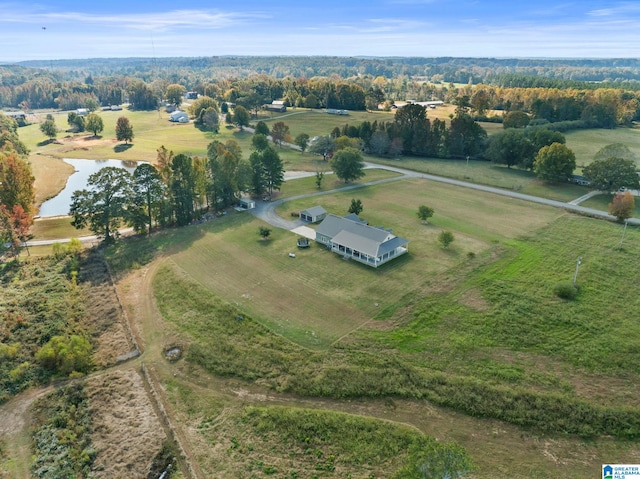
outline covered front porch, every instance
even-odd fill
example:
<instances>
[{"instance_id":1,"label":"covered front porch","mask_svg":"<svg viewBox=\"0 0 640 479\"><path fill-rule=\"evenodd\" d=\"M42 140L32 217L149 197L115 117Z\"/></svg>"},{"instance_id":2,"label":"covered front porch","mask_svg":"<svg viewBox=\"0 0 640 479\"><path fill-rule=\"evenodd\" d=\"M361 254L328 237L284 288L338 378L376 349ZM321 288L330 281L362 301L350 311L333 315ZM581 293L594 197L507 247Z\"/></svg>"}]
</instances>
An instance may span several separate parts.
<instances>
[{"instance_id":1,"label":"covered front porch","mask_svg":"<svg viewBox=\"0 0 640 479\"><path fill-rule=\"evenodd\" d=\"M351 259L376 268L385 263L403 254L408 253L408 242L403 245L399 245L376 256L359 251L348 246L337 243L332 241L330 245L333 252L342 256L346 259Z\"/></svg>"}]
</instances>

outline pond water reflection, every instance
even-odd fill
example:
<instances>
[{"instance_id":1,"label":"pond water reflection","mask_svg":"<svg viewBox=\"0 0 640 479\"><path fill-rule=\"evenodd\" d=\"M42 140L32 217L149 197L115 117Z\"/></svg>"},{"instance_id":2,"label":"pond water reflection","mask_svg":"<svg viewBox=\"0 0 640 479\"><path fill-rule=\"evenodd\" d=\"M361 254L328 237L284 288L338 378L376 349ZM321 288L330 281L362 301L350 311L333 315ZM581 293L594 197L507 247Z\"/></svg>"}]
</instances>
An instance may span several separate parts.
<instances>
[{"instance_id":1,"label":"pond water reflection","mask_svg":"<svg viewBox=\"0 0 640 479\"><path fill-rule=\"evenodd\" d=\"M86 188L88 177L106 167L118 167L123 168L132 173L140 162L125 160L101 160L69 159L65 158L64 161L74 167L75 171L68 179L65 188L56 196L44 202L40 207L38 214L42 217L49 217L63 215L68 215L72 196L74 191Z\"/></svg>"}]
</instances>

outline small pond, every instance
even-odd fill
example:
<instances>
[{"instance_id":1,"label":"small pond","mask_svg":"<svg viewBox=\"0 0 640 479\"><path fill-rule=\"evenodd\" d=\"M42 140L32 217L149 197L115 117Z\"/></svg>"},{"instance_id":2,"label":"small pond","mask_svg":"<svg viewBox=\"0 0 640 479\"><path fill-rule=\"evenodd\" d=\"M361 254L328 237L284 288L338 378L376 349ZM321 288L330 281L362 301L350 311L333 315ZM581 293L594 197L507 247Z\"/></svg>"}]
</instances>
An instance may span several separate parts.
<instances>
[{"instance_id":1,"label":"small pond","mask_svg":"<svg viewBox=\"0 0 640 479\"><path fill-rule=\"evenodd\" d=\"M40 207L38 215L42 217L48 217L64 215L68 215L72 196L75 191L86 188L88 178L93 174L106 167L118 167L123 168L132 173L140 162L124 160L101 160L69 159L63 160L74 167L75 171L68 179L65 188L56 196L44 202Z\"/></svg>"}]
</instances>

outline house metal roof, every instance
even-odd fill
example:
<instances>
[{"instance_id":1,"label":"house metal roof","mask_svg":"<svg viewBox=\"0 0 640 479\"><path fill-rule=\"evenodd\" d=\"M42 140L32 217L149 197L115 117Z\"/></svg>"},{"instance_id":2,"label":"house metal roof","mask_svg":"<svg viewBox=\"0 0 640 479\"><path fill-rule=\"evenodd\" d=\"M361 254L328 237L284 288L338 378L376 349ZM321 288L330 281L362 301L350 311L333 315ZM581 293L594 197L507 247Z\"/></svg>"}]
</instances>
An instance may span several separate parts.
<instances>
[{"instance_id":1,"label":"house metal roof","mask_svg":"<svg viewBox=\"0 0 640 479\"><path fill-rule=\"evenodd\" d=\"M398 237L386 230L369 226L361 222L354 221L346 218L342 218L335 215L328 215L316 230L317 234L331 237L333 242L350 248L374 257L377 257L398 247L409 243L407 240Z\"/></svg>"}]
</instances>

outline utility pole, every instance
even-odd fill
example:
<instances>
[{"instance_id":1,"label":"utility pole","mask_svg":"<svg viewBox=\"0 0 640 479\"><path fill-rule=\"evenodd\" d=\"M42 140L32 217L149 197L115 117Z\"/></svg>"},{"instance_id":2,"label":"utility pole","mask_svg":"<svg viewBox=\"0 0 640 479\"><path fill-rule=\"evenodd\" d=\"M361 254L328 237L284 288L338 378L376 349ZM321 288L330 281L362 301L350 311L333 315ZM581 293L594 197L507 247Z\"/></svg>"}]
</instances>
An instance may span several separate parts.
<instances>
[{"instance_id":1,"label":"utility pole","mask_svg":"<svg viewBox=\"0 0 640 479\"><path fill-rule=\"evenodd\" d=\"M622 245L624 240L627 227L628 223L628 221L626 218L624 221L624 227L621 240L620 241L618 248L620 250L622 249Z\"/></svg>"},{"instance_id":2,"label":"utility pole","mask_svg":"<svg viewBox=\"0 0 640 479\"><path fill-rule=\"evenodd\" d=\"M577 279L579 268L582 262L582 257L578 257L576 264L576 267L573 279L573 285L575 286Z\"/></svg>"}]
</instances>

